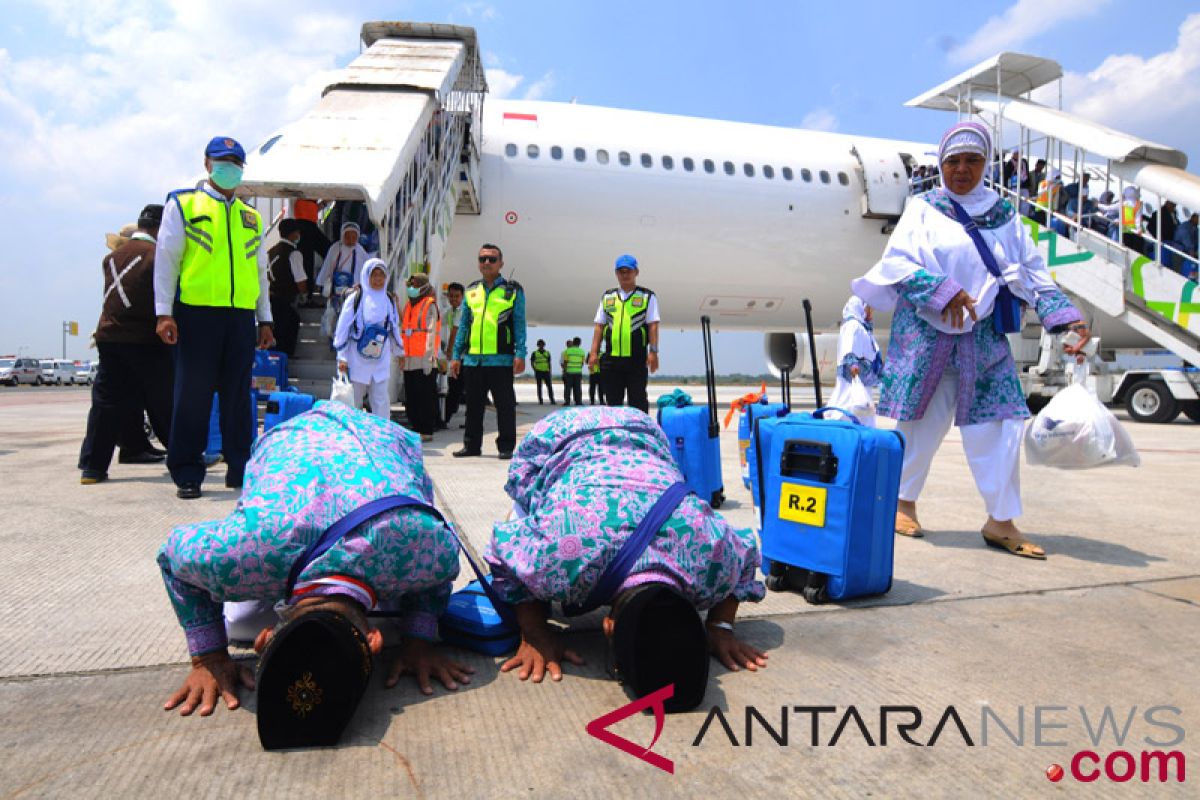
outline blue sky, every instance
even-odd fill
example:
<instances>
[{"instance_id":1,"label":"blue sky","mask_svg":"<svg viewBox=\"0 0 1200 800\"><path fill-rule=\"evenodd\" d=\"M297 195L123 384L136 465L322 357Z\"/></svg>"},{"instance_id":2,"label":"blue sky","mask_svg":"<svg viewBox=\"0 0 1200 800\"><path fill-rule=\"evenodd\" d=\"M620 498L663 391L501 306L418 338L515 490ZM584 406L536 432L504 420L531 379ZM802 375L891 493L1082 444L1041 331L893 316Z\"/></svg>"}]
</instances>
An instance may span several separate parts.
<instances>
[{"instance_id":1,"label":"blue sky","mask_svg":"<svg viewBox=\"0 0 1200 800\"><path fill-rule=\"evenodd\" d=\"M213 133L232 134L249 146L308 109L333 72L357 56L359 25L375 18L457 23L477 27L493 93L788 126L821 128L884 137L935 141L950 115L903 108L903 102L1003 48L1055 58L1065 67L1066 106L1116 128L1200 155L1200 14L1194 3L1163 0L1142 9L1109 0L1019 0L1015 2L658 2L360 2L192 0L8 0L0 28L0 227L5 243L0 265L0 353L59 354L61 321L74 318L88 332L98 316L104 237L200 171L202 146ZM757 336L718 336L718 365L745 362L747 347L758 358ZM687 349L689 358L671 362L671 372L698 371L700 360L693 334L667 336L663 348ZM86 335L68 341L68 356L89 358ZM569 331L541 330L555 348Z\"/></svg>"}]
</instances>

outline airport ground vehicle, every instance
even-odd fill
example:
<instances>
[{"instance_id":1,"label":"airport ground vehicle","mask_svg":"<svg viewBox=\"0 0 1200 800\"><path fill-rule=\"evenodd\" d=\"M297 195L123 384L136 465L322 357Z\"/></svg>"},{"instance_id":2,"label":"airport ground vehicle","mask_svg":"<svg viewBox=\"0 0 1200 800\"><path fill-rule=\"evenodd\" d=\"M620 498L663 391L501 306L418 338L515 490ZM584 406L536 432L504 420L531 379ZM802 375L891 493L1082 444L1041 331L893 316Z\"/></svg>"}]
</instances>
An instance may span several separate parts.
<instances>
[{"instance_id":1,"label":"airport ground vehicle","mask_svg":"<svg viewBox=\"0 0 1200 800\"><path fill-rule=\"evenodd\" d=\"M44 382L41 363L36 359L24 357L6 357L0 359L0 383L5 383L11 386L15 386L21 383L40 385Z\"/></svg>"}]
</instances>

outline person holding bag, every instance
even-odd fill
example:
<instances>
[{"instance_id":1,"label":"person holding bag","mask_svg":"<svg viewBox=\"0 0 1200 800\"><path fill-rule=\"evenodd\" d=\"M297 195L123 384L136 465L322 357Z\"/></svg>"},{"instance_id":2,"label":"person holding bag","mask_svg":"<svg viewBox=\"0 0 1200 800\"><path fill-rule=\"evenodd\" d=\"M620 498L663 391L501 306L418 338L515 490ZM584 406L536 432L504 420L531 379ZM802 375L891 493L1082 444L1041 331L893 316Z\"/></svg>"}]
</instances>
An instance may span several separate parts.
<instances>
[{"instance_id":1,"label":"person holding bag","mask_svg":"<svg viewBox=\"0 0 1200 800\"><path fill-rule=\"evenodd\" d=\"M401 325L395 296L387 288L389 270L383 259L371 258L363 265L360 284L348 293L338 318L333 345L338 354L338 371L349 376L354 388L354 408L362 408L363 396L369 396L372 414L390 419L389 379L394 345L402 354Z\"/></svg>"},{"instance_id":2,"label":"person holding bag","mask_svg":"<svg viewBox=\"0 0 1200 800\"><path fill-rule=\"evenodd\" d=\"M1023 304L1034 308L1043 326L1054 335L1074 330L1080 339L1064 351L1077 354L1091 337L1086 323L1050 276L1043 259L1012 205L981 180L993 152L988 128L974 121L956 123L943 135L938 153L943 186L910 201L878 262L865 276L852 281L852 292L876 310L894 312L878 412L895 419L906 440L896 523L897 534L921 536L916 506L936 450L952 422L960 426L966 457L989 515L981 530L985 543L1023 557L1045 559L1045 550L1027 540L1013 522L1022 512L1019 482L1019 460L1024 420L1030 416L1006 334L1022 329Z\"/></svg>"},{"instance_id":3,"label":"person holding bag","mask_svg":"<svg viewBox=\"0 0 1200 800\"><path fill-rule=\"evenodd\" d=\"M839 410L847 411L854 415L860 423L873 427L875 423L875 411L870 389L878 385L883 371L883 359L873 334L872 309L856 296L851 296L843 308L838 347L838 364L835 390L828 405Z\"/></svg>"}]
</instances>

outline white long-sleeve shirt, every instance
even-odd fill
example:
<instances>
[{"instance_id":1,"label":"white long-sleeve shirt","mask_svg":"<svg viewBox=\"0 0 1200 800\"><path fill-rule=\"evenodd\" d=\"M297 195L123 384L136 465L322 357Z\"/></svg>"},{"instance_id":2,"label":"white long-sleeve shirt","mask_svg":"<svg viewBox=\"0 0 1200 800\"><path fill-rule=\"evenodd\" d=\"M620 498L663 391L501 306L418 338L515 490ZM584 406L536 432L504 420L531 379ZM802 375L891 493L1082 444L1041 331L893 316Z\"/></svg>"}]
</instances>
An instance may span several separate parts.
<instances>
[{"instance_id":1,"label":"white long-sleeve shirt","mask_svg":"<svg viewBox=\"0 0 1200 800\"><path fill-rule=\"evenodd\" d=\"M165 205L159 231L155 256L154 290L156 315L172 316L181 269L181 263L186 241L183 219L178 203L169 200ZM260 244L256 258L259 278L259 295L256 302L256 316L260 323L272 323L268 289L268 265L264 248ZM229 206L233 202L215 190L205 181L199 189Z\"/></svg>"}]
</instances>

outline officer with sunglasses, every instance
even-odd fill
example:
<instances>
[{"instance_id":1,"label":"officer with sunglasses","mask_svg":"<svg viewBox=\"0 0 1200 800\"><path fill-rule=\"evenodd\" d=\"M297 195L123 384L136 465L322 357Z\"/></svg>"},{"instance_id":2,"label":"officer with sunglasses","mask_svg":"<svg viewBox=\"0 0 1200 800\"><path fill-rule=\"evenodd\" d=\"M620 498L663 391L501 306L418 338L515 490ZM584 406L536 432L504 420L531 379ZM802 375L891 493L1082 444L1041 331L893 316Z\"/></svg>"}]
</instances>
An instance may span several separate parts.
<instances>
[{"instance_id":1,"label":"officer with sunglasses","mask_svg":"<svg viewBox=\"0 0 1200 800\"><path fill-rule=\"evenodd\" d=\"M496 444L501 460L511 460L516 441L514 377L524 372L526 351L525 297L522 287L514 281L506 281L500 274L504 265L501 248L488 242L480 247L478 262L481 279L469 285L466 289L462 313L449 367L451 376L462 377L466 396L466 428L462 448L452 453L456 457L481 456L484 411L489 391L493 399L497 416L498 433Z\"/></svg>"}]
</instances>

